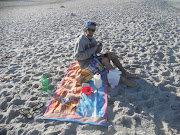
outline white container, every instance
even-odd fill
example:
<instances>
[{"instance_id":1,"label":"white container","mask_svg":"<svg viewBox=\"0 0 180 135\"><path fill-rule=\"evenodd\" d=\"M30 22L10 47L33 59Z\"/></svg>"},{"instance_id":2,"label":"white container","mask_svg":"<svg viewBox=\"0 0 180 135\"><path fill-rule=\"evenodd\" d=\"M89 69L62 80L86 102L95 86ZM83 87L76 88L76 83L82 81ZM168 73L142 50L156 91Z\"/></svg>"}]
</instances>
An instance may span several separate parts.
<instances>
[{"instance_id":1,"label":"white container","mask_svg":"<svg viewBox=\"0 0 180 135\"><path fill-rule=\"evenodd\" d=\"M83 82L82 87L90 86L89 83L84 83Z\"/></svg>"},{"instance_id":2,"label":"white container","mask_svg":"<svg viewBox=\"0 0 180 135\"><path fill-rule=\"evenodd\" d=\"M98 73L94 75L94 86L98 89L102 87L102 85L101 74Z\"/></svg>"},{"instance_id":3,"label":"white container","mask_svg":"<svg viewBox=\"0 0 180 135\"><path fill-rule=\"evenodd\" d=\"M113 88L119 84L120 76L122 72L115 69L113 69L109 70L109 73L107 75L109 85L110 83L111 88Z\"/></svg>"}]
</instances>

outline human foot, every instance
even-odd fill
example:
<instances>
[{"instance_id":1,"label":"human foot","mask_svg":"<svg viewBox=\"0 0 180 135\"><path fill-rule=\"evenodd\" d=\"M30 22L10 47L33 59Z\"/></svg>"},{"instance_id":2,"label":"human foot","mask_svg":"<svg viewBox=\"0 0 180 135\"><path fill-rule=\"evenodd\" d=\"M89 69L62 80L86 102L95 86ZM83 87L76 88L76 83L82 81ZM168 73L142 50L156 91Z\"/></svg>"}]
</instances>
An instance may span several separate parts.
<instances>
[{"instance_id":1,"label":"human foot","mask_svg":"<svg viewBox=\"0 0 180 135\"><path fill-rule=\"evenodd\" d=\"M121 82L130 87L135 87L136 85L136 83L132 81L131 81L126 78L122 76L121 76L120 80L121 78Z\"/></svg>"}]
</instances>

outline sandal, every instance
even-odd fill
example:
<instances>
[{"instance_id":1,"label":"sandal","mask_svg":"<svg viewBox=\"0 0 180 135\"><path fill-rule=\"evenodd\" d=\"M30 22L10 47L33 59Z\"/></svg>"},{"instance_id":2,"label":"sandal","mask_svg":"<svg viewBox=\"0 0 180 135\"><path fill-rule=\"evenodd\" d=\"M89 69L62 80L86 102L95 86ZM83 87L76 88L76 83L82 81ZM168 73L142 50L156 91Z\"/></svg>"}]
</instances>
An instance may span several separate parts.
<instances>
[{"instance_id":1,"label":"sandal","mask_svg":"<svg viewBox=\"0 0 180 135\"><path fill-rule=\"evenodd\" d=\"M33 111L40 109L42 106L43 108L44 103L41 102L39 103L32 108Z\"/></svg>"},{"instance_id":2,"label":"sandal","mask_svg":"<svg viewBox=\"0 0 180 135\"><path fill-rule=\"evenodd\" d=\"M20 114L24 115L25 116L29 119L31 119L33 116L29 111L24 108L20 108L22 109L19 109Z\"/></svg>"}]
</instances>

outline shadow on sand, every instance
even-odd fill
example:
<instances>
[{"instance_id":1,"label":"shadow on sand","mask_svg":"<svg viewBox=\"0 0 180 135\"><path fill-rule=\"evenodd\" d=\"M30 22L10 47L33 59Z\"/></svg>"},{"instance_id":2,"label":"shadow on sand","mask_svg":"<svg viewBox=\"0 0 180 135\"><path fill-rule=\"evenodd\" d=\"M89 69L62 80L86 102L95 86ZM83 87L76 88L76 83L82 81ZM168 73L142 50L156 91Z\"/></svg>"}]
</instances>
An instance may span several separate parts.
<instances>
[{"instance_id":1,"label":"shadow on sand","mask_svg":"<svg viewBox=\"0 0 180 135\"><path fill-rule=\"evenodd\" d=\"M143 127L144 120L148 121L154 125L155 134L159 135L163 135L167 134L164 132L168 131L168 133L172 129L176 129L179 134L180 132L180 97L179 97L171 92L170 90L168 91L165 89L157 87L151 83L147 81L142 78L138 79L134 79L134 80L137 84L138 85L134 88L128 88L125 85L121 84L117 87L113 89L109 88L108 95L109 95L108 106L108 125L112 127L104 132L109 134L113 134L117 132L115 128L114 129L114 125L118 125L119 127L132 128L138 128L138 126ZM118 117L120 118L118 119L114 117L118 114L118 115L123 115Z\"/></svg>"}]
</instances>

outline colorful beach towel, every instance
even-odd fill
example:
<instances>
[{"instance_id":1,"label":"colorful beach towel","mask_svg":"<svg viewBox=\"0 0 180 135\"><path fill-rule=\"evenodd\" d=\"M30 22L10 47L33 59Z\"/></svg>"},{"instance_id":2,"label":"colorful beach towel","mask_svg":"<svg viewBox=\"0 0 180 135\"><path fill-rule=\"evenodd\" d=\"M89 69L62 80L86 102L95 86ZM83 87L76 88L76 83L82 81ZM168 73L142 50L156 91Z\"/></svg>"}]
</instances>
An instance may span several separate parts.
<instances>
[{"instance_id":1,"label":"colorful beach towel","mask_svg":"<svg viewBox=\"0 0 180 135\"><path fill-rule=\"evenodd\" d=\"M63 121L67 121L78 122L83 124L87 124L100 125L107 127L107 84L106 71L101 72L102 81L103 87L99 88L101 89L96 89L93 84L93 81L91 80L88 82L93 89L93 90L90 95L86 95L81 93L82 85L81 87L82 84L77 81L76 78L82 71L84 69L81 69L78 63L79 62L75 62L71 63L70 67L67 71L64 77L60 83L53 97L50 102L49 106L48 106L46 111L42 118L43 119L47 119ZM63 98L69 93L75 94L77 95L81 97L81 98L73 100L73 101L63 104L62 102L62 98Z\"/></svg>"}]
</instances>

